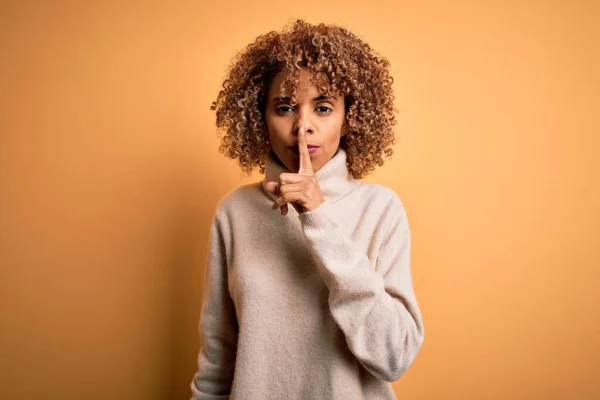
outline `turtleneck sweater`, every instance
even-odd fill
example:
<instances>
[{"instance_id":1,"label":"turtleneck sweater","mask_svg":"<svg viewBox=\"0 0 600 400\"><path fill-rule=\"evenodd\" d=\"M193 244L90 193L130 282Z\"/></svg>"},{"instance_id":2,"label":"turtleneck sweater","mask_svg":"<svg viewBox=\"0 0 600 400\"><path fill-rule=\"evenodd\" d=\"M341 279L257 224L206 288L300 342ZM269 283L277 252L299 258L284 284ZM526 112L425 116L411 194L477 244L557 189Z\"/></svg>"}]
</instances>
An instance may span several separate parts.
<instances>
[{"instance_id":1,"label":"turtleneck sweater","mask_svg":"<svg viewBox=\"0 0 600 400\"><path fill-rule=\"evenodd\" d=\"M212 221L200 320L200 351L198 357L198 370L191 383L192 399L235 399L239 400L298 399L395 399L390 382L398 380L413 362L423 344L424 330L412 283L410 259L411 239L407 216L402 203L394 191L382 185L365 183L353 178L347 169L347 154L340 147L337 152L315 175L325 200L316 210L299 213L291 205L285 217L270 208L276 197L265 189L266 182L277 182L280 174L289 171L271 150L266 159L265 180L234 189L219 201Z\"/></svg>"}]
</instances>

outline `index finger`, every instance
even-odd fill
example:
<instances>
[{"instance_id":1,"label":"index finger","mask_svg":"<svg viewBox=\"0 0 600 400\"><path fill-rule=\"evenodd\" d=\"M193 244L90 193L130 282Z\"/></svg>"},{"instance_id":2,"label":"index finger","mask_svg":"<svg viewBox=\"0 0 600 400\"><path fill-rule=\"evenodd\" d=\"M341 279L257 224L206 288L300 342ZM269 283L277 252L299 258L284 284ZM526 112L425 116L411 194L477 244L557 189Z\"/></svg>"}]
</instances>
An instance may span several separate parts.
<instances>
[{"instance_id":1,"label":"index finger","mask_svg":"<svg viewBox=\"0 0 600 400\"><path fill-rule=\"evenodd\" d=\"M313 174L313 170L309 152L306 139L305 128L300 128L298 134L298 142L300 162L299 169L298 173Z\"/></svg>"}]
</instances>

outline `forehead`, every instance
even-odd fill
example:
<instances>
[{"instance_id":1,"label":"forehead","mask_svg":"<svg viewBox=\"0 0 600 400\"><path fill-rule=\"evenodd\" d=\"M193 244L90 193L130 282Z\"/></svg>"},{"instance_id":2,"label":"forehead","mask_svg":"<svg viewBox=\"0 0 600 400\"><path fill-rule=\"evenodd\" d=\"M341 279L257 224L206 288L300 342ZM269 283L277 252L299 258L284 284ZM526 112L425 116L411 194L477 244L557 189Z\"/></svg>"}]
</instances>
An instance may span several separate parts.
<instances>
[{"instance_id":1,"label":"forehead","mask_svg":"<svg viewBox=\"0 0 600 400\"><path fill-rule=\"evenodd\" d=\"M281 71L273 79L270 85L269 92L271 94L277 95L290 94L292 89L292 85L289 81L282 85L291 74L287 71ZM321 94L313 81L314 77L314 73L301 68L297 90L298 96L302 92L310 94L316 93Z\"/></svg>"}]
</instances>

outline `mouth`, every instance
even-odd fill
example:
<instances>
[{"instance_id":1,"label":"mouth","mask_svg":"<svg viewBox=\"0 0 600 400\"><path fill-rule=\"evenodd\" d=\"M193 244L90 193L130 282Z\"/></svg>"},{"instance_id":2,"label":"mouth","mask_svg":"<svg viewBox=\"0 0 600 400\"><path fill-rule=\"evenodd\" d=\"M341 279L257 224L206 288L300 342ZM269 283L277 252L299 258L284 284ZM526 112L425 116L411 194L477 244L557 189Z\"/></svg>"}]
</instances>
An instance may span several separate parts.
<instances>
[{"instance_id":1,"label":"mouth","mask_svg":"<svg viewBox=\"0 0 600 400\"><path fill-rule=\"evenodd\" d=\"M321 146L309 144L307 146L310 154L315 154L313 153L317 152L320 147ZM299 148L297 144L288 147L294 154L299 155Z\"/></svg>"}]
</instances>

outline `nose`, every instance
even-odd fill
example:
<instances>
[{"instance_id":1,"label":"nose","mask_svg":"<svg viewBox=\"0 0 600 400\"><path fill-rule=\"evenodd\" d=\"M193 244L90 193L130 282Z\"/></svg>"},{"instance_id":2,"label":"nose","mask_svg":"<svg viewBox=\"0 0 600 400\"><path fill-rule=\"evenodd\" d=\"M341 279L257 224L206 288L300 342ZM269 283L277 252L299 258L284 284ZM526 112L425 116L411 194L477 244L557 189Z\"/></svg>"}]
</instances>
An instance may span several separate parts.
<instances>
[{"instance_id":1,"label":"nose","mask_svg":"<svg viewBox=\"0 0 600 400\"><path fill-rule=\"evenodd\" d=\"M310 112L303 110L299 110L297 114L297 119L294 125L293 132L296 136L301 128L305 128L305 134L310 134L314 133L314 129L312 121L310 119Z\"/></svg>"}]
</instances>

